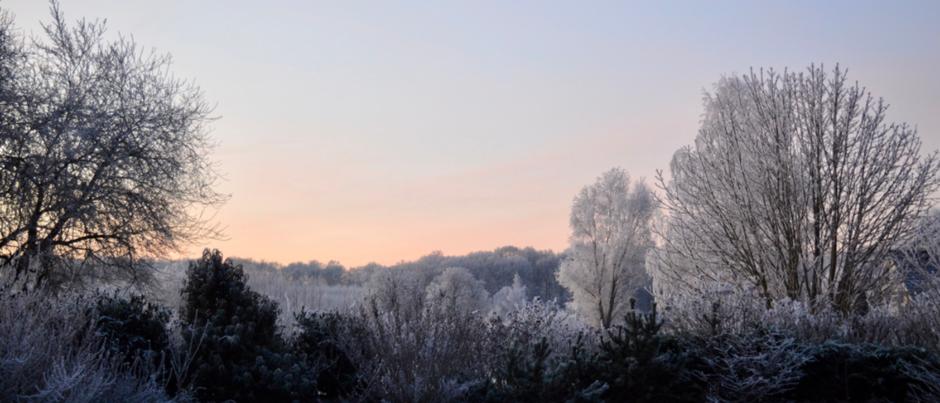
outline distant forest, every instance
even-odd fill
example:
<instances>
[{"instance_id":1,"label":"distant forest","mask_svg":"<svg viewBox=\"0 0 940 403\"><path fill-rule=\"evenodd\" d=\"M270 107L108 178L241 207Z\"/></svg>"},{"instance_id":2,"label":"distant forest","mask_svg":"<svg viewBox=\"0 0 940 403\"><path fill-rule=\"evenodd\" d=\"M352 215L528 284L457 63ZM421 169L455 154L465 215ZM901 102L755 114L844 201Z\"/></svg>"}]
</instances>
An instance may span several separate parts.
<instances>
[{"instance_id":1,"label":"distant forest","mask_svg":"<svg viewBox=\"0 0 940 403\"><path fill-rule=\"evenodd\" d=\"M531 247L522 248L511 246L504 246L491 251L482 251L456 256L448 256L436 251L411 262L402 262L388 266L373 263L358 267L346 268L341 263L333 261L325 263L314 260L305 263L296 262L285 265L246 258L232 258L234 262L241 264L250 277L252 273L277 272L296 281L307 282L311 281L330 286L364 286L375 272L390 269L413 273L428 280L438 276L448 267L460 267L469 271L474 277L482 282L484 287L489 294L495 294L502 288L512 286L514 278L517 274L526 288L528 299L538 298L546 302L553 301L560 305L567 303L571 297L570 293L558 283L556 275L564 257L564 253L555 253L550 250L538 250Z\"/></svg>"}]
</instances>

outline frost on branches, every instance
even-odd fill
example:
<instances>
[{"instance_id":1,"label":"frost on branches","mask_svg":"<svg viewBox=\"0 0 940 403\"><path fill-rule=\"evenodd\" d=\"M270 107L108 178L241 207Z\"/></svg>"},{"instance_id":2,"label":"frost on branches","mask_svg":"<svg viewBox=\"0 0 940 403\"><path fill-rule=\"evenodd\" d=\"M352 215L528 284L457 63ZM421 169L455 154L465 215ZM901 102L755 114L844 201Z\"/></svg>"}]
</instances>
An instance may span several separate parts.
<instances>
[{"instance_id":1,"label":"frost on branches","mask_svg":"<svg viewBox=\"0 0 940 403\"><path fill-rule=\"evenodd\" d=\"M573 293L573 307L588 320L607 329L614 321L622 318L629 308L629 300L639 288L646 284L645 260L647 252L653 245L650 224L656 210L655 198L643 183L633 185L626 172L621 169L613 169L603 174L593 185L585 187L575 198L571 213L570 224L572 231L567 259L563 262L558 275L559 282Z\"/></svg>"},{"instance_id":2,"label":"frost on branches","mask_svg":"<svg viewBox=\"0 0 940 403\"><path fill-rule=\"evenodd\" d=\"M768 306L780 299L802 300L813 306L832 303L841 312L863 312L891 297L899 278L886 259L929 208L930 195L938 189L938 154L920 155L921 142L914 127L887 120L887 104L857 84L848 81L845 69L836 68L830 72L813 65L805 73L762 71L722 79L705 99L705 116L694 145L679 150L672 159L669 182L659 173L663 205L669 218L659 275L664 279L690 287L720 281L757 292Z\"/></svg>"}]
</instances>

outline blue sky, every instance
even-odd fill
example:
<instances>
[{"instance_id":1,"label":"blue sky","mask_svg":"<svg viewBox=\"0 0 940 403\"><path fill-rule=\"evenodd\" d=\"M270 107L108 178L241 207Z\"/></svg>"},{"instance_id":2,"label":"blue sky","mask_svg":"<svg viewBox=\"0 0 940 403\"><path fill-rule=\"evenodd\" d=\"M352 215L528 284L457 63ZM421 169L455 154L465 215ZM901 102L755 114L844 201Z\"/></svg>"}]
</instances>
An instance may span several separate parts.
<instances>
[{"instance_id":1,"label":"blue sky","mask_svg":"<svg viewBox=\"0 0 940 403\"><path fill-rule=\"evenodd\" d=\"M458 253L510 244L560 249L566 244L568 207L578 189L612 166L622 166L635 177L652 179L656 170L666 168L673 151L695 139L703 92L722 76L758 67L802 69L812 63L848 66L851 77L891 103L890 119L916 124L928 151L940 147L940 2L793 1L789 2L539 2L75 1L63 0L62 7L68 17L106 18L113 33L131 34L138 43L174 55L174 72L199 84L220 117L213 125L219 168L226 178L220 189L233 197L218 215L230 239L212 243L228 254L282 261L335 258L350 265L411 259L433 250ZM21 31L35 33L48 8L44 1L4 1L0 5L12 12Z\"/></svg>"}]
</instances>

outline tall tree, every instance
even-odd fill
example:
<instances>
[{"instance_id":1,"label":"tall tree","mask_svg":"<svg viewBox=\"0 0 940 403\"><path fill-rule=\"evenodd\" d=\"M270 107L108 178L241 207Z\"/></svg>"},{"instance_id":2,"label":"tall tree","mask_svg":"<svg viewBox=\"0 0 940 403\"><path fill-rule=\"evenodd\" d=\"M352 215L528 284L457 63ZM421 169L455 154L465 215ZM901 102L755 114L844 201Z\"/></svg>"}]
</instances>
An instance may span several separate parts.
<instances>
[{"instance_id":1,"label":"tall tree","mask_svg":"<svg viewBox=\"0 0 940 403\"><path fill-rule=\"evenodd\" d=\"M660 172L658 181L664 192L663 203L669 215L662 266L665 280L690 286L718 280L760 294L769 307L775 299L788 298L812 303L830 302L843 311L864 310L868 303L883 298L891 288L891 271L885 261L890 249L908 235L912 226L929 207L929 196L938 188L938 154L920 155L921 142L914 127L886 120L887 104L856 83L848 83L845 69L837 67L829 73L820 66L811 66L805 73L762 71L720 80L713 94L706 95L704 119L694 145L679 150L673 158L669 183Z\"/></svg>"},{"instance_id":2,"label":"tall tree","mask_svg":"<svg viewBox=\"0 0 940 403\"><path fill-rule=\"evenodd\" d=\"M656 204L653 196L647 187L641 183L631 186L631 179L624 170L615 168L605 173L592 185L583 188L574 200L570 220L571 232L569 252L558 273L559 282L572 293L574 307L590 320L606 328L629 310L629 300L638 288L646 284L645 260L647 252L653 245L650 225L656 211Z\"/></svg>"},{"instance_id":3,"label":"tall tree","mask_svg":"<svg viewBox=\"0 0 940 403\"><path fill-rule=\"evenodd\" d=\"M170 58L141 50L131 39L106 40L104 23L81 20L73 25L67 23L56 2L51 3L51 22L43 25L44 37L25 42L10 37L7 24L0 32L0 190L0 271L7 280L31 288L62 281L67 268L121 268L123 273L137 276L142 259L176 249L190 240L212 234L212 227L200 216L205 207L220 203L224 198L212 189L217 177L207 157L212 148L205 129L210 110L197 87L173 77L169 71Z\"/></svg>"}]
</instances>

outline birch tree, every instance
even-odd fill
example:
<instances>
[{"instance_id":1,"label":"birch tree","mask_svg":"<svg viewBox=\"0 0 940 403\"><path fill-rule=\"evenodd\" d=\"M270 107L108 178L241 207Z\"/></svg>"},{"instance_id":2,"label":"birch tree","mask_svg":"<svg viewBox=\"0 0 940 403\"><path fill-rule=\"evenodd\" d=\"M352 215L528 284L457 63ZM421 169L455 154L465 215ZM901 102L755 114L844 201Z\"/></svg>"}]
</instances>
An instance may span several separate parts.
<instances>
[{"instance_id":1,"label":"birch tree","mask_svg":"<svg viewBox=\"0 0 940 403\"><path fill-rule=\"evenodd\" d=\"M645 257L652 244L650 224L656 210L655 198L643 183L633 185L625 170L615 168L605 173L593 184L584 188L574 200L570 218L571 235L568 255L558 274L559 282L573 294L573 306L590 321L607 328L629 310L629 301L636 289L646 283Z\"/></svg>"},{"instance_id":2,"label":"birch tree","mask_svg":"<svg viewBox=\"0 0 940 403\"><path fill-rule=\"evenodd\" d=\"M716 281L734 284L739 290L757 292L769 306L782 297L814 304L831 303L844 312L863 311L869 303L883 299L893 286L886 258L893 246L902 241L930 205L930 196L938 187L937 153L923 154L916 129L905 123L891 123L887 118L888 105L858 84L849 82L845 70L837 67L830 72L813 65L803 73L762 71L722 79L704 100L705 114L695 143L678 151L672 159L669 182L660 171L658 181L663 191L662 201L669 218L661 264L664 280L690 287Z\"/></svg>"}]
</instances>

